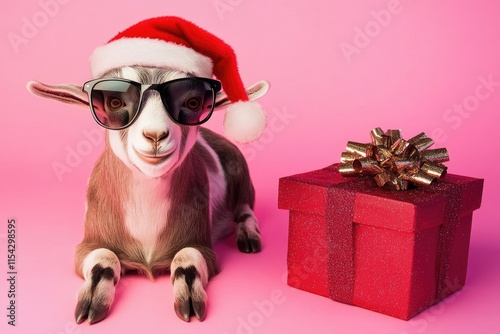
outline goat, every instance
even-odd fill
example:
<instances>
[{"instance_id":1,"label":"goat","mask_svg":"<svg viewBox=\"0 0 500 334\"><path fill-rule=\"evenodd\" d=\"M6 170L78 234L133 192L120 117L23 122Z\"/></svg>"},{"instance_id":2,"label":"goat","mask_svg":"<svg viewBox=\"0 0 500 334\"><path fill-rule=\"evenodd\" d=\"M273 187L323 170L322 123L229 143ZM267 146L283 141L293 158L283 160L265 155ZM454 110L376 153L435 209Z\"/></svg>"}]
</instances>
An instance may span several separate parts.
<instances>
[{"instance_id":1,"label":"goat","mask_svg":"<svg viewBox=\"0 0 500 334\"><path fill-rule=\"evenodd\" d=\"M104 151L92 171L86 195L85 228L83 241L76 248L75 265L77 274L85 280L77 295L75 319L78 324L86 320L91 324L101 321L108 315L121 274L127 271L137 271L151 278L170 271L174 300L174 310L179 318L188 322L193 314L201 321L205 318L207 310L207 297L205 289L208 282L219 270L212 244L233 229L236 229L237 246L240 251L247 253L259 252L262 248L258 221L253 212L255 194L245 159L236 146L223 137L203 127L181 125L171 120L160 94L152 90L145 90L137 117L128 128L107 131ZM189 77L193 74L174 69L134 65L112 69L100 78L116 79L133 81L143 85L154 85ZM49 85L30 80L28 90L33 94L86 108L95 104L81 86L69 84ZM250 101L266 94L269 86L267 82L261 81L246 90ZM230 103L224 92L218 92L214 106L221 107ZM104 96L108 108L122 102Z\"/></svg>"}]
</instances>

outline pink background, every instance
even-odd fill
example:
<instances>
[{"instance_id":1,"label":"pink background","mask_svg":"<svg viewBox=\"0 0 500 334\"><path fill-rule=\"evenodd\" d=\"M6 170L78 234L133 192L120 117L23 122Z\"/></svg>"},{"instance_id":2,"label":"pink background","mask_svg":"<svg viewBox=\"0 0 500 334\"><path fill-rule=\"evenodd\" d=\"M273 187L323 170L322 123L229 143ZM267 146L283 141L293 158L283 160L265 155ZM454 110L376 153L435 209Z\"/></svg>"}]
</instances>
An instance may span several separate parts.
<instances>
[{"instance_id":1,"label":"pink background","mask_svg":"<svg viewBox=\"0 0 500 334\"><path fill-rule=\"evenodd\" d=\"M394 0L366 1L214 0L198 1L114 1L29 0L4 2L0 16L1 88L2 95L0 199L0 332L5 333L228 333L499 333L500 285L498 194L500 79L500 5L496 0L468 1ZM32 78L49 83L71 82L82 83L89 78L88 58L94 49L138 20L160 15L177 15L191 20L232 44L239 57L240 72L246 85L265 78L273 85L268 95L261 100L272 124L260 142L241 147L249 161L258 196L256 212L260 218L264 244L262 253L254 255L239 254L231 237L217 247L223 271L208 285L209 312L205 321L180 322L173 311L171 287L167 276L151 282L142 277L127 276L121 281L110 317L96 326L74 325L73 314L76 293L82 282L73 272L73 252L83 233L84 192L88 176L103 147L102 137L91 143L84 133L100 131L87 111L30 96L24 86ZM486 179L482 207L474 216L467 285L460 293L407 322L344 304L288 287L285 283L288 213L277 209L278 177L321 168L337 161L347 140L367 141L372 127L400 128L406 138L423 131L435 138L438 147L447 146L451 156L449 172ZM6 224L9 217L17 220L18 271L17 328L7 326ZM222 113L210 121L209 127L221 132ZM56 164L66 165L70 171L58 176L52 167ZM68 165L69 152L79 153Z\"/></svg>"}]
</instances>

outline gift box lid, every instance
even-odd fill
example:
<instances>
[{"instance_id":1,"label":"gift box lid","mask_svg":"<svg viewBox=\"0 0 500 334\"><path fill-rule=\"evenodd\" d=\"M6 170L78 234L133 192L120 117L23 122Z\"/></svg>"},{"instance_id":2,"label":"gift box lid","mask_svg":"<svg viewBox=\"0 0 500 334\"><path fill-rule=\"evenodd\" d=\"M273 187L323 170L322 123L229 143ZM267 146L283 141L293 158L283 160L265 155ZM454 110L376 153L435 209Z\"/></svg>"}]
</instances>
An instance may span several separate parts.
<instances>
[{"instance_id":1,"label":"gift box lid","mask_svg":"<svg viewBox=\"0 0 500 334\"><path fill-rule=\"evenodd\" d=\"M279 185L279 191L278 208L305 212L324 216L336 210L342 210L342 207L331 208L332 196L342 196L347 192L355 197L353 222L363 224L406 232L412 232L439 225L448 220L470 213L480 207L482 194L483 180L475 178L449 174L430 187L426 188L402 191L390 191L377 187L375 183L371 177L344 177L338 171L339 164L334 164L323 169L281 178Z\"/></svg>"}]
</instances>

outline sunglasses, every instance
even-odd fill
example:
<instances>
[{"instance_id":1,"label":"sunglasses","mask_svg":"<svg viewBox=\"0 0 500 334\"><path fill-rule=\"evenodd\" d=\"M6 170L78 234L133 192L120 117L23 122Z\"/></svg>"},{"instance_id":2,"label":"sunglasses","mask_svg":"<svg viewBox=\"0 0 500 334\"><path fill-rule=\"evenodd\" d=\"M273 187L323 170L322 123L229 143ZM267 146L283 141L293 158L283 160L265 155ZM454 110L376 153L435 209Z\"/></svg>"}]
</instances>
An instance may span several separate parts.
<instances>
[{"instance_id":1,"label":"sunglasses","mask_svg":"<svg viewBox=\"0 0 500 334\"><path fill-rule=\"evenodd\" d=\"M202 124L209 119L214 109L216 93L221 90L221 84L218 80L196 77L188 77L169 81L159 84L141 84L127 79L97 79L86 82L83 86L83 91L87 92L91 111L97 123L107 129L120 130L129 127L137 118L140 112L142 100L145 92L153 89L158 92L170 118L177 124L192 126Z\"/></svg>"}]
</instances>

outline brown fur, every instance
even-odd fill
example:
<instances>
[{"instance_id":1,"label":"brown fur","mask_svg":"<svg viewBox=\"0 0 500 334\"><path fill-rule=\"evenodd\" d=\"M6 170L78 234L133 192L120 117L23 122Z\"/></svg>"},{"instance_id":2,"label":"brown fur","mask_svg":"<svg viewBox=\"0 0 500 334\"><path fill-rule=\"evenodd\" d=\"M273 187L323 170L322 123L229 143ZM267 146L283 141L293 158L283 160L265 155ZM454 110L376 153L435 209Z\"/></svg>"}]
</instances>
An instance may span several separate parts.
<instances>
[{"instance_id":1,"label":"brown fur","mask_svg":"<svg viewBox=\"0 0 500 334\"><path fill-rule=\"evenodd\" d=\"M170 188L176 195L170 197L171 207L167 217L167 224L161 233L151 260L147 261L142 252L141 244L128 233L124 224L124 210L123 205L133 185L119 180L130 180L132 172L118 159L107 145L92 174L87 192L87 203L88 207L85 218L85 235L83 240L76 248L76 272L82 277L82 264L86 256L93 250L99 248L107 248L117 255L124 270L136 270L151 278L168 271L172 260L177 252L186 247L193 247L199 250L206 260L210 278L218 272L216 257L212 247L209 211L209 194L207 170L216 170L216 164L209 152L201 145L197 143L173 173ZM243 156L236 147L224 138L206 129L200 129L202 135L218 155L226 175L227 187L224 207L214 209L213 213L214 225L219 218L231 214L233 222L237 220L238 209L241 205L248 204L253 207L255 193L248 174L248 168Z\"/></svg>"},{"instance_id":2,"label":"brown fur","mask_svg":"<svg viewBox=\"0 0 500 334\"><path fill-rule=\"evenodd\" d=\"M202 135L214 150L217 154L222 164L226 178L227 184L227 189L225 202L229 211L234 212L242 205L247 204L253 209L255 200L255 191L249 176L248 166L244 157L236 146L223 137L205 128L200 128ZM234 217L234 222L238 217Z\"/></svg>"}]
</instances>

